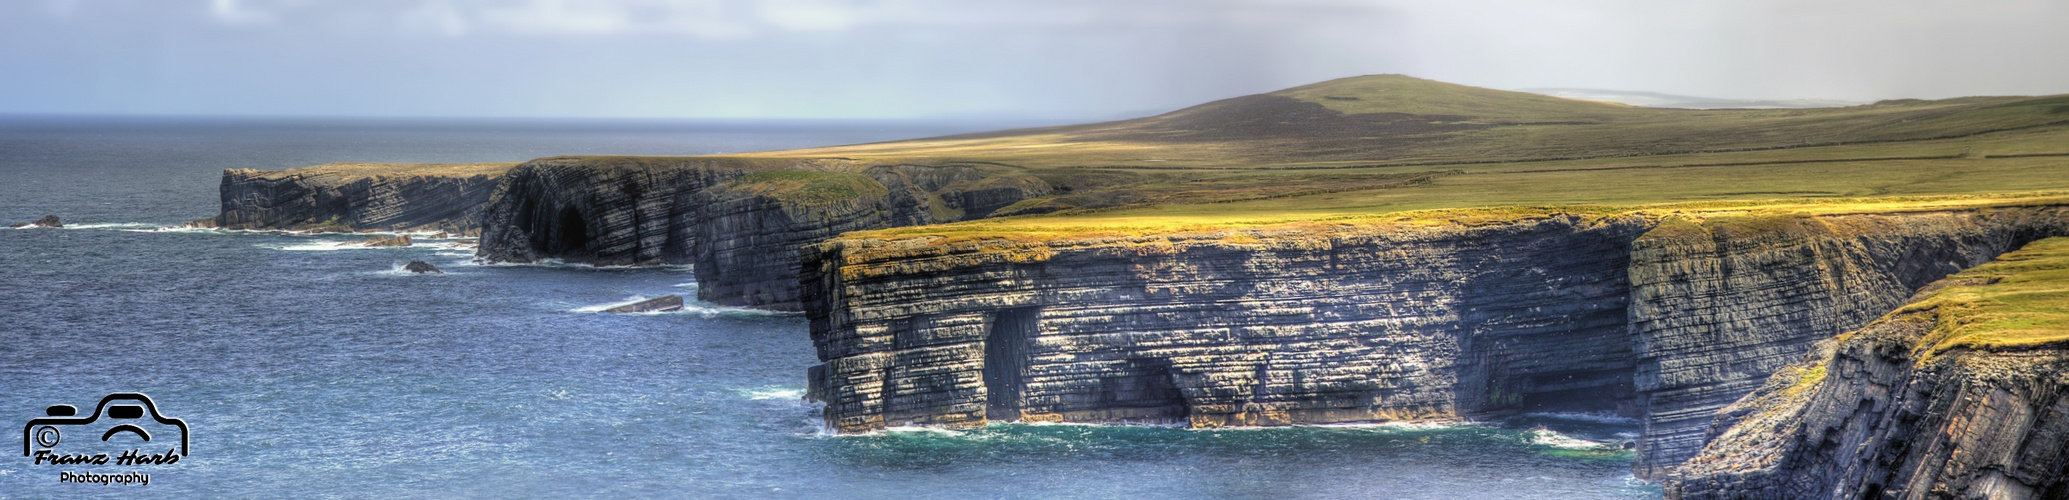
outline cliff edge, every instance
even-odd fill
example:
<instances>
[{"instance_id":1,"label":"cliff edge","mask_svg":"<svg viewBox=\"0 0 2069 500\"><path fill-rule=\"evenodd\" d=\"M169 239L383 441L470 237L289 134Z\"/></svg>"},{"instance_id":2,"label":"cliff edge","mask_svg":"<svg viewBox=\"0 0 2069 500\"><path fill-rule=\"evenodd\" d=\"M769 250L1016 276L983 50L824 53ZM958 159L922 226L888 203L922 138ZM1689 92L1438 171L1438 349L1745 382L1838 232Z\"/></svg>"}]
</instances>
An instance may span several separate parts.
<instances>
[{"instance_id":1,"label":"cliff edge","mask_svg":"<svg viewBox=\"0 0 2069 500\"><path fill-rule=\"evenodd\" d=\"M196 223L227 229L268 229L328 231L435 231L458 235L479 235L483 208L501 176L515 164L507 163L451 164L385 164L339 163L272 171L229 169L223 172L220 190L221 214Z\"/></svg>"},{"instance_id":2,"label":"cliff edge","mask_svg":"<svg viewBox=\"0 0 2069 500\"><path fill-rule=\"evenodd\" d=\"M1902 307L1857 330L1824 342L1811 356L1778 372L1757 390L1718 415L1709 445L1666 480L1668 498L1741 498L1745 499L1968 498L2017 499L2061 498L2069 494L2069 348L2069 238L2038 241L1995 261L1951 276L1923 288Z\"/></svg>"}]
</instances>

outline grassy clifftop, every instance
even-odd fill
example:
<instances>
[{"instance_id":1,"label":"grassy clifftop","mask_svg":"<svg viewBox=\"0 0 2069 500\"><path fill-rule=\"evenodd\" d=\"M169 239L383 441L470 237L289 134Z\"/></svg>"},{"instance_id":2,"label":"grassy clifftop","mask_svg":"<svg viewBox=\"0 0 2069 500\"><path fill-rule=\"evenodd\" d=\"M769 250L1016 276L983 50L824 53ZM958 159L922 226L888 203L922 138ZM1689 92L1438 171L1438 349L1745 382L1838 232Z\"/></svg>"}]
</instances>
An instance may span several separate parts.
<instances>
[{"instance_id":1,"label":"grassy clifftop","mask_svg":"<svg viewBox=\"0 0 2069 500\"><path fill-rule=\"evenodd\" d=\"M2052 238L2032 243L2018 251L2006 254L1994 261L1959 273L1920 293L1922 298L1891 315L1930 311L1935 319L1933 330L1925 339L1935 352L1956 348L2007 348L2069 342L2069 238Z\"/></svg>"}]
</instances>

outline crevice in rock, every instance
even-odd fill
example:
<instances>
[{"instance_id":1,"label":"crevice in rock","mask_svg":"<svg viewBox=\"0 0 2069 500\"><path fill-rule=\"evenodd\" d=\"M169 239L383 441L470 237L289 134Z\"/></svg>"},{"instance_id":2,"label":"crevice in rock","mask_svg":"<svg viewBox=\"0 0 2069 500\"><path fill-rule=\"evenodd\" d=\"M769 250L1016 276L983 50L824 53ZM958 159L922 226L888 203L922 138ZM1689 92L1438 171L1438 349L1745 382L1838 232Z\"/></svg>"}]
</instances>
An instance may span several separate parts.
<instances>
[{"instance_id":1,"label":"crevice in rock","mask_svg":"<svg viewBox=\"0 0 2069 500\"><path fill-rule=\"evenodd\" d=\"M1020 419L1023 373L1027 364L1027 344L1038 331L1040 309L1035 306L997 311L985 339L985 351L982 375L987 393L986 418L992 421L1016 421Z\"/></svg>"}]
</instances>

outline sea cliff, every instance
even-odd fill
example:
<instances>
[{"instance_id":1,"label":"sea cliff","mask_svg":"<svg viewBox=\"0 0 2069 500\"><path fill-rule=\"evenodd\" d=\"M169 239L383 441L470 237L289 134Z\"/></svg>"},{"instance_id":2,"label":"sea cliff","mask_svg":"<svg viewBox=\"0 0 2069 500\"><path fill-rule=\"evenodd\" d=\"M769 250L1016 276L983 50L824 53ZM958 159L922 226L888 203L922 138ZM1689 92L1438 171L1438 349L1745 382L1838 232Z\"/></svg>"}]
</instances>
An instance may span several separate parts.
<instances>
[{"instance_id":1,"label":"sea cliff","mask_svg":"<svg viewBox=\"0 0 2069 500\"><path fill-rule=\"evenodd\" d=\"M491 262L534 262L547 260L605 266L694 264L700 301L779 310L798 310L798 249L844 232L983 218L999 208L1049 192L1043 181L1008 169L971 166L859 165L833 158L621 157L550 157L518 165L498 184L485 209L479 257Z\"/></svg>"},{"instance_id":2,"label":"sea cliff","mask_svg":"<svg viewBox=\"0 0 2069 500\"><path fill-rule=\"evenodd\" d=\"M1636 386L1646 418L1637 471L1643 477L1656 477L1699 450L1713 413L1752 390L1776 370L1801 357L1813 343L1859 327L1902 304L1912 291L1949 274L1978 265L2040 237L2065 234L2065 217L2061 209L1991 209L1926 213L1764 217L1716 216L1699 223L1674 218L1632 244L1630 329L1637 359Z\"/></svg>"},{"instance_id":3,"label":"sea cliff","mask_svg":"<svg viewBox=\"0 0 2069 500\"><path fill-rule=\"evenodd\" d=\"M1771 371L1803 355L1815 341L1852 329L1897 305L1917 287L2039 238L2069 231L2062 208L2032 206L1921 212L1796 214L1504 211L1495 216L1423 216L1367 222L1313 223L1161 234L1068 237L906 233L850 234L816 246L805 255L804 303L822 364L810 370L811 397L825 401L828 426L847 433L905 424L978 425L988 421L1169 422L1198 427L1470 418L1524 411L1605 411L1643 419L1639 473L1654 477L1700 449L1707 415L1754 389Z\"/></svg>"},{"instance_id":4,"label":"sea cliff","mask_svg":"<svg viewBox=\"0 0 2069 500\"><path fill-rule=\"evenodd\" d=\"M195 224L228 229L270 229L330 231L434 231L460 235L476 235L480 231L482 209L503 173L514 165L505 163L463 164L347 164L341 163L272 171L225 169L220 186L221 214Z\"/></svg>"},{"instance_id":5,"label":"sea cliff","mask_svg":"<svg viewBox=\"0 0 2069 500\"><path fill-rule=\"evenodd\" d=\"M1718 414L1709 445L1666 480L1668 498L1811 499L1899 498L1973 498L2018 499L2060 498L2069 493L2069 349L2069 238L2043 241L1928 286L1900 308L1855 331L1823 342L1811 355L1771 376L1759 389Z\"/></svg>"}]
</instances>

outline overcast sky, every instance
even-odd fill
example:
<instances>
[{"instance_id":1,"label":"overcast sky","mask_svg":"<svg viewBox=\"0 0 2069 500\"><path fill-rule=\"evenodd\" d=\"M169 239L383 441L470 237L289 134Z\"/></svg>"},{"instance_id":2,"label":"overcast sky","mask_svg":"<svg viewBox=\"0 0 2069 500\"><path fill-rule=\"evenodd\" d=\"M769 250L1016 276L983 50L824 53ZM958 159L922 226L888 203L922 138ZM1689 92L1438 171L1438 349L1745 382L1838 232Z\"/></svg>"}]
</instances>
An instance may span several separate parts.
<instances>
[{"instance_id":1,"label":"overcast sky","mask_svg":"<svg viewBox=\"0 0 2069 500\"><path fill-rule=\"evenodd\" d=\"M1066 119L1109 118L1359 74L1396 73L1494 88L1564 87L1651 91L1723 98L1816 98L1867 101L1897 97L2069 93L2069 3L2058 0L1143 0L0 0L0 113L753 118L911 118L1009 116Z\"/></svg>"}]
</instances>

